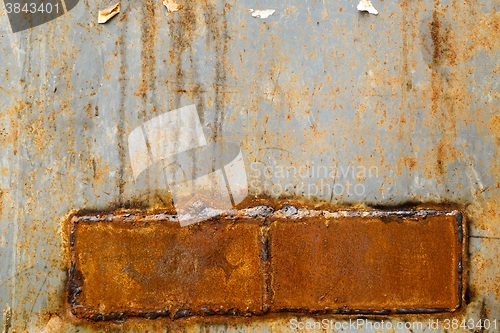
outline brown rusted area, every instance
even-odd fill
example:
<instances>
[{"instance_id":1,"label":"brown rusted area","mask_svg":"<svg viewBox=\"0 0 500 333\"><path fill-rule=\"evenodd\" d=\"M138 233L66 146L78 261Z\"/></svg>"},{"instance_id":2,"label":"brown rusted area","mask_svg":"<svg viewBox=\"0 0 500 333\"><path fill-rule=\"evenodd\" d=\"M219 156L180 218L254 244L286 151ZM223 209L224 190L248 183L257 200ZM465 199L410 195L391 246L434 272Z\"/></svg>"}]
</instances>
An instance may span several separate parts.
<instances>
[{"instance_id":1,"label":"brown rusted area","mask_svg":"<svg viewBox=\"0 0 500 333\"><path fill-rule=\"evenodd\" d=\"M141 39L142 48L141 55L141 78L136 95L141 97L144 104L147 102L147 92L151 91L151 99L150 101L156 110L157 106L156 85L156 78L154 70L156 63L155 45L157 42L157 25L155 15L157 15L157 8L152 0L142 2L143 15L143 19L141 28L142 32ZM146 117L144 111L142 111L141 117Z\"/></svg>"},{"instance_id":2,"label":"brown rusted area","mask_svg":"<svg viewBox=\"0 0 500 333\"><path fill-rule=\"evenodd\" d=\"M463 295L464 222L459 211L414 210L410 211L329 211L289 205L275 206L261 205L240 209L189 227L179 227L178 219L187 217L158 212L153 215L136 211L74 216L69 225L70 262L68 288L68 300L71 313L80 319L105 320L138 317L152 318L163 317L174 319L190 316L222 315L231 316L259 315L276 312L293 312L333 314L368 314L375 315L452 312L461 307Z\"/></svg>"},{"instance_id":3,"label":"brown rusted area","mask_svg":"<svg viewBox=\"0 0 500 333\"><path fill-rule=\"evenodd\" d=\"M271 309L275 311L291 311L355 313L398 313L454 311L461 306L462 292L462 258L463 248L462 221L455 215L438 215L408 216L393 214L382 216L321 218L309 218L299 223L281 219L274 220L271 227L272 238L270 243L272 284L273 295Z\"/></svg>"},{"instance_id":4,"label":"brown rusted area","mask_svg":"<svg viewBox=\"0 0 500 333\"><path fill-rule=\"evenodd\" d=\"M69 298L72 313L78 317L90 319L114 319L126 316L142 316L149 318L168 316L175 318L198 314L233 314L258 313L262 311L262 273L259 255L261 251L259 224L254 222L238 223L221 223L214 221L183 228L163 215L149 216L129 216L125 214L108 222L107 217L74 218L71 227L70 245L72 249L72 261L70 269Z\"/></svg>"}]
</instances>

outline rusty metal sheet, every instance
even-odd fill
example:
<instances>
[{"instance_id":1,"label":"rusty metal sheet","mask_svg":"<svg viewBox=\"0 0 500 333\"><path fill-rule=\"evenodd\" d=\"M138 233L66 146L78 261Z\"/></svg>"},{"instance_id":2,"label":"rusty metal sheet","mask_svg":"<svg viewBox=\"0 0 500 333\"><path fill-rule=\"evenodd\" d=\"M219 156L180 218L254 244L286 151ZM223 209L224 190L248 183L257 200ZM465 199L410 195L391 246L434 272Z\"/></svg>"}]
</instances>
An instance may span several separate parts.
<instances>
[{"instance_id":1,"label":"rusty metal sheet","mask_svg":"<svg viewBox=\"0 0 500 333\"><path fill-rule=\"evenodd\" d=\"M119 15L105 25L97 24L96 13L116 1L70 1L65 1L67 13L47 23L14 34L4 5L0 5L0 243L0 310L4 311L1 328L9 332L40 331L93 332L101 329L94 325L80 326L65 316L65 286L68 260L61 230L68 215L77 211L140 207L147 209L169 208L171 198L167 187L152 175L140 186L134 181L125 140L131 130L167 111L195 103L207 138L213 141L228 140L240 145L244 155L252 197L289 197L315 204L325 202L334 206L377 206L415 204L453 204L464 212L468 222L470 271L463 312L454 312L458 320L500 319L500 177L500 93L499 0L457 1L424 0L420 1L371 0L379 15L358 12L355 1L256 2L247 0L177 0L184 9L168 14L160 0L125 1ZM252 322L235 326L193 321L175 329L146 321L129 323L128 331L244 331L283 332L290 327L285 315L270 321L253 318ZM310 170L325 167L330 171L283 176L283 167ZM275 10L269 18L254 17L249 10ZM404 323L404 316L390 317L394 323ZM428 333L428 326L411 330ZM362 168L376 172L357 174Z\"/></svg>"},{"instance_id":2,"label":"rusty metal sheet","mask_svg":"<svg viewBox=\"0 0 500 333\"><path fill-rule=\"evenodd\" d=\"M291 205L274 212L271 207L260 206L250 210L240 210L184 229L178 223L180 216L164 214L146 215L140 212L90 215L73 217L69 226L71 264L69 268L68 299L72 314L79 318L106 320L137 316L149 318L164 317L177 318L196 315L262 315L268 312L291 312L337 314L384 314L453 312L461 307L463 295L464 222L460 212L425 210L391 212L371 211L330 212L319 210L298 210Z\"/></svg>"}]
</instances>

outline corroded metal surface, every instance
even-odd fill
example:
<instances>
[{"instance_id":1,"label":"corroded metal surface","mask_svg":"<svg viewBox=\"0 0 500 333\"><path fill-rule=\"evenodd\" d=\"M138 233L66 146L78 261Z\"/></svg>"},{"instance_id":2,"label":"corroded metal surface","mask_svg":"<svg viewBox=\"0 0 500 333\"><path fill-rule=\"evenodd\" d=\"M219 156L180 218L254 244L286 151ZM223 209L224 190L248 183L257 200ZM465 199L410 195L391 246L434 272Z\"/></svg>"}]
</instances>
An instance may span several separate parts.
<instances>
[{"instance_id":1,"label":"corroded metal surface","mask_svg":"<svg viewBox=\"0 0 500 333\"><path fill-rule=\"evenodd\" d=\"M97 25L97 12L115 1L80 1L66 14L46 24L13 35L4 6L0 4L0 105L1 111L0 144L0 309L4 309L3 329L11 331L41 331L90 332L106 328L89 325L77 325L65 316L65 283L68 258L62 230L68 215L81 209L110 210L119 207L170 208L170 192L151 175L142 185L133 181L125 139L133 128L163 113L195 102L207 138L236 142L244 152L252 196L287 196L313 203L378 206L417 203L454 204L465 213L469 230L470 274L464 311L456 314L458 319L500 318L500 180L497 173L500 168L499 7L498 0L462 1L373 1L380 15L359 14L353 1L262 2L240 1L179 1L185 8L167 16L161 2L151 0L122 2L121 13L105 25ZM174 328L190 330L287 332L290 316L269 321L256 319L242 324L186 322ZM280 168L293 167L311 171L312 166L336 167L337 173L282 174ZM129 331L168 331L168 327L148 322L122 324ZM253 18L248 9L276 9L268 19ZM342 185L337 192L318 190L324 183Z\"/></svg>"},{"instance_id":2,"label":"corroded metal surface","mask_svg":"<svg viewBox=\"0 0 500 333\"><path fill-rule=\"evenodd\" d=\"M276 211L267 205L235 211L188 228L181 227L177 222L183 217L161 213L152 215L136 212L74 216L69 225L69 242L71 256L67 294L71 313L78 318L93 320L114 320L135 317L176 319L191 316L229 316L264 315L269 312L296 312L300 313L389 315L394 314L425 314L457 311L462 304L463 294L464 223L461 212L425 210L386 212L380 211L345 211L335 212L297 208L287 205Z\"/></svg>"}]
</instances>

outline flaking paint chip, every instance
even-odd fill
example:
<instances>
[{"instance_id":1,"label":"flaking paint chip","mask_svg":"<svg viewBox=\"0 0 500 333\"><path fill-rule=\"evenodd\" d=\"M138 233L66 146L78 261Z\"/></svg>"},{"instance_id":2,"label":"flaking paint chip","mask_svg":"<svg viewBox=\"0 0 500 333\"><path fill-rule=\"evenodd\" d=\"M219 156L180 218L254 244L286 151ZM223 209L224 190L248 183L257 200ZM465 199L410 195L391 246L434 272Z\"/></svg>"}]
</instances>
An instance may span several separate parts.
<instances>
[{"instance_id":1,"label":"flaking paint chip","mask_svg":"<svg viewBox=\"0 0 500 333\"><path fill-rule=\"evenodd\" d=\"M257 10L253 11L253 9L250 9L249 12L251 12L253 17L257 17L265 19L274 14L275 10L270 9L266 10Z\"/></svg>"},{"instance_id":2,"label":"flaking paint chip","mask_svg":"<svg viewBox=\"0 0 500 333\"><path fill-rule=\"evenodd\" d=\"M173 0L163 0L163 4L167 9L168 12L175 12L180 10L183 9L183 5L178 3Z\"/></svg>"},{"instance_id":3,"label":"flaking paint chip","mask_svg":"<svg viewBox=\"0 0 500 333\"><path fill-rule=\"evenodd\" d=\"M357 6L357 9L360 11L366 11L371 14L376 15L378 15L378 11L374 8L370 0L361 0Z\"/></svg>"},{"instance_id":4,"label":"flaking paint chip","mask_svg":"<svg viewBox=\"0 0 500 333\"><path fill-rule=\"evenodd\" d=\"M118 2L118 3L107 8L102 10L99 10L98 23L102 24L105 23L120 12L120 2Z\"/></svg>"}]
</instances>

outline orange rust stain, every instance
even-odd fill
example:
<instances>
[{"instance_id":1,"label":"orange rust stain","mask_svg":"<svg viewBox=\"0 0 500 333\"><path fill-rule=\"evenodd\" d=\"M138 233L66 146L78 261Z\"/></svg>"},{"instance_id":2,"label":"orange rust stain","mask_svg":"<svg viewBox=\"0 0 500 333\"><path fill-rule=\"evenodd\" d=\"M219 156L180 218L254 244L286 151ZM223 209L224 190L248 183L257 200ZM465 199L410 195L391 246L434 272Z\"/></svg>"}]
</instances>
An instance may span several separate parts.
<instances>
[{"instance_id":1,"label":"orange rust stain","mask_svg":"<svg viewBox=\"0 0 500 333\"><path fill-rule=\"evenodd\" d=\"M158 31L156 20L157 12L160 8L156 8L155 4L152 0L147 0L142 3L143 18L141 42L142 42L141 61L141 79L136 96L141 96L144 102L146 102L146 94L149 90L154 91L156 86L156 79L154 72L156 65L156 47Z\"/></svg>"},{"instance_id":2,"label":"orange rust stain","mask_svg":"<svg viewBox=\"0 0 500 333\"><path fill-rule=\"evenodd\" d=\"M493 237L500 238L500 199L496 197L485 198L484 196L478 196L474 203L467 208L467 212L470 216L471 221L480 234L483 234L487 237Z\"/></svg>"},{"instance_id":3,"label":"orange rust stain","mask_svg":"<svg viewBox=\"0 0 500 333\"><path fill-rule=\"evenodd\" d=\"M494 115L493 114L488 124L488 128L495 141L495 145L496 145L498 149L500 146L500 117L499 113Z\"/></svg>"},{"instance_id":4,"label":"orange rust stain","mask_svg":"<svg viewBox=\"0 0 500 333\"><path fill-rule=\"evenodd\" d=\"M489 53L496 52L500 46L500 42L498 37L500 34L500 13L496 12L484 15L481 15L475 23L474 28L468 32L468 39L471 45L466 48L469 58L474 53L480 50L485 51Z\"/></svg>"},{"instance_id":5,"label":"orange rust stain","mask_svg":"<svg viewBox=\"0 0 500 333\"><path fill-rule=\"evenodd\" d=\"M10 128L9 133L5 133L1 130L0 141L0 145L12 144L13 153L17 155L17 151L19 132L19 114L27 109L25 108L30 108L31 106L30 102L16 100L16 102L13 106L6 110L5 115L9 118L10 122Z\"/></svg>"},{"instance_id":6,"label":"orange rust stain","mask_svg":"<svg viewBox=\"0 0 500 333\"><path fill-rule=\"evenodd\" d=\"M405 169L412 171L417 170L418 166L418 162L417 158L410 156L405 156L407 157L402 157L398 159L398 165L403 165L407 168ZM405 174L403 170L399 170L397 171L401 174Z\"/></svg>"}]
</instances>

